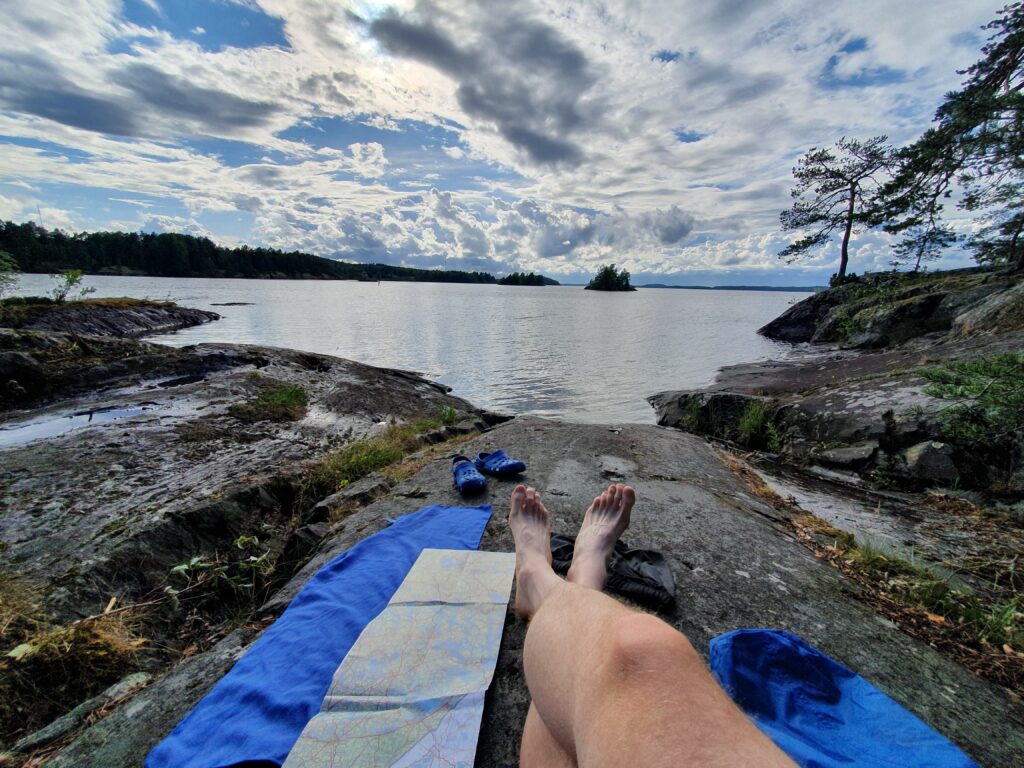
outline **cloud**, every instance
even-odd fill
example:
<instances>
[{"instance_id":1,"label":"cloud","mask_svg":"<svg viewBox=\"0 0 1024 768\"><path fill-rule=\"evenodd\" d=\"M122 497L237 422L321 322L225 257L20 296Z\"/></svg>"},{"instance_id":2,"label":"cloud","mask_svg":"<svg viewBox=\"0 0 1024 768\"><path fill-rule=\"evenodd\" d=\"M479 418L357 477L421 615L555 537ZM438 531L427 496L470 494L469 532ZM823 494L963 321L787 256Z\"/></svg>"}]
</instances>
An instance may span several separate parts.
<instances>
[{"instance_id":1,"label":"cloud","mask_svg":"<svg viewBox=\"0 0 1024 768\"><path fill-rule=\"evenodd\" d=\"M384 131L401 131L401 128L395 120L383 115L375 115L364 121L363 124Z\"/></svg>"},{"instance_id":2,"label":"cloud","mask_svg":"<svg viewBox=\"0 0 1024 768\"><path fill-rule=\"evenodd\" d=\"M203 18L203 46L192 21L175 37L167 23L144 29L127 21L119 0L36 0L12 5L0 30L0 204L14 216L33 216L36 205L76 227L134 226L187 227L226 242L234 238L329 255L431 266L483 265L495 271L533 269L563 276L584 275L610 260L644 275L778 271L778 212L790 204L791 167L808 146L830 144L838 137L887 133L899 144L926 128L943 93L959 84L956 72L978 58L976 30L994 11L957 0L907 0L897 9L881 0L834 8L806 1L638 4L620 0L561 8L539 0L473 4L407 0L393 7L346 0L245 0L246 8L280 20L289 45L220 45L218 25ZM867 232L854 240L855 270L887 264L890 242ZM801 274L828 270L836 253L828 248L792 269ZM150 1L166 22L178 6Z\"/></svg>"},{"instance_id":3,"label":"cloud","mask_svg":"<svg viewBox=\"0 0 1024 768\"><path fill-rule=\"evenodd\" d=\"M534 163L552 165L579 165L585 154L572 135L600 117L596 105L583 99L599 78L582 50L547 23L530 17L528 8L520 2L491 6L474 18L476 43L460 46L434 22L437 18L453 27L465 19L455 19L430 2L422 0L406 18L390 12L371 22L369 32L390 54L415 59L436 68L456 81L456 100L463 111L483 125L492 128Z\"/></svg>"},{"instance_id":4,"label":"cloud","mask_svg":"<svg viewBox=\"0 0 1024 768\"><path fill-rule=\"evenodd\" d=\"M238 128L260 126L268 123L280 106L269 102L249 100L224 91L203 87L146 64L132 63L111 74L110 81L130 91L136 100L148 105L164 116L188 120L200 130L211 130L216 133L229 133Z\"/></svg>"},{"instance_id":5,"label":"cloud","mask_svg":"<svg viewBox=\"0 0 1024 768\"><path fill-rule=\"evenodd\" d=\"M5 109L45 118L77 128L115 135L136 135L141 124L136 113L109 96L89 92L77 86L58 72L47 62L30 56L16 57L10 54L0 55L0 105Z\"/></svg>"}]
</instances>

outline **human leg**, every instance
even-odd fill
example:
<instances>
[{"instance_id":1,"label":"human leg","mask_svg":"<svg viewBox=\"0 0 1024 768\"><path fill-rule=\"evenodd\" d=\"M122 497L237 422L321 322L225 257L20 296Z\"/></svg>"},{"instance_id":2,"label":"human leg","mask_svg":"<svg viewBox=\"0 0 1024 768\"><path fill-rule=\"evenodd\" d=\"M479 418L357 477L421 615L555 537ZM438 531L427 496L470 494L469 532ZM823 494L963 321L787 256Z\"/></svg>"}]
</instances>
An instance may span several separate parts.
<instances>
[{"instance_id":1,"label":"human leg","mask_svg":"<svg viewBox=\"0 0 1024 768\"><path fill-rule=\"evenodd\" d=\"M649 766L793 766L787 757L756 729L715 683L697 653L681 634L657 618L632 611L594 588L605 583L595 564L608 553L627 524L633 493L622 486L613 486L592 504L577 540L578 564L574 558L573 581L563 582L550 569L550 548L541 546L549 537L548 516L534 490L516 488L509 520L517 548L517 612L532 619L524 650L524 666L537 717L543 727L525 730L523 757L532 757L535 747L550 760L562 754L582 767L634 764ZM544 742L549 735L561 752Z\"/></svg>"}]
</instances>

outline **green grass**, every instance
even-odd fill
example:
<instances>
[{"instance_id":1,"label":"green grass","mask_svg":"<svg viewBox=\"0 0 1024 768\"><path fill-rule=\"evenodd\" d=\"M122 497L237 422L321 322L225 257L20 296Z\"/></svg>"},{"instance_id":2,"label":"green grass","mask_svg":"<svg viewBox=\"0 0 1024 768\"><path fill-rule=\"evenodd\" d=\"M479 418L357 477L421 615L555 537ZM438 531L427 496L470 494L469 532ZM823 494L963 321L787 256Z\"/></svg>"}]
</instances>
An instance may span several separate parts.
<instances>
[{"instance_id":1,"label":"green grass","mask_svg":"<svg viewBox=\"0 0 1024 768\"><path fill-rule=\"evenodd\" d=\"M692 432L699 432L702 424L702 405L700 401L697 397L691 397L686 406L684 414L680 420L679 425L682 429Z\"/></svg>"},{"instance_id":2,"label":"green grass","mask_svg":"<svg viewBox=\"0 0 1024 768\"><path fill-rule=\"evenodd\" d=\"M765 405L759 401L752 401L747 406L740 418L737 425L737 431L741 442L749 443L759 437L763 431L767 416Z\"/></svg>"},{"instance_id":3,"label":"green grass","mask_svg":"<svg viewBox=\"0 0 1024 768\"><path fill-rule=\"evenodd\" d=\"M966 588L951 585L949 577L934 566L876 547L862 543L850 546L843 556L859 571L878 583L901 604L937 615L964 631L974 640L998 646L1005 644L1018 649L1024 641L1024 627L1021 610L1024 605L1024 593L1011 594L1007 599L995 602L987 600Z\"/></svg>"},{"instance_id":4,"label":"green grass","mask_svg":"<svg viewBox=\"0 0 1024 768\"><path fill-rule=\"evenodd\" d=\"M772 452L778 452L781 448L782 438L780 433L770 417L765 403L760 401L751 401L741 415L736 427L738 442L748 447L759 449L766 449Z\"/></svg>"},{"instance_id":5,"label":"green grass","mask_svg":"<svg viewBox=\"0 0 1024 768\"><path fill-rule=\"evenodd\" d=\"M279 422L299 420L305 416L308 403L308 395L301 385L286 384L267 388L254 398L244 403L232 404L227 411L237 419L247 422L268 421Z\"/></svg>"},{"instance_id":6,"label":"green grass","mask_svg":"<svg viewBox=\"0 0 1024 768\"><path fill-rule=\"evenodd\" d=\"M429 418L422 418L408 423L391 425L379 435L355 441L322 459L316 467L305 478L303 496L311 498L318 494L328 495L359 479L399 461L420 445L418 437L424 433L441 426L441 420Z\"/></svg>"},{"instance_id":7,"label":"green grass","mask_svg":"<svg viewBox=\"0 0 1024 768\"><path fill-rule=\"evenodd\" d=\"M439 408L438 413L438 418L441 423L447 425L456 424L459 420L459 413L455 408L449 405L444 405Z\"/></svg>"}]
</instances>

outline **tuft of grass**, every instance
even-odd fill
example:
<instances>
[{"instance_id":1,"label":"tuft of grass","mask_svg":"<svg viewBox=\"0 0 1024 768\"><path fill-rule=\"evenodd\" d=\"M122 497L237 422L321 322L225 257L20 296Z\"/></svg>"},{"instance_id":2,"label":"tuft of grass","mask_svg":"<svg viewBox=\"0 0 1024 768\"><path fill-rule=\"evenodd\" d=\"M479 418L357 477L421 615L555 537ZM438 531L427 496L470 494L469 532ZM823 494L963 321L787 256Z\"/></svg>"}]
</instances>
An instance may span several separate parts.
<instances>
[{"instance_id":1,"label":"tuft of grass","mask_svg":"<svg viewBox=\"0 0 1024 768\"><path fill-rule=\"evenodd\" d=\"M320 460L304 479L302 486L302 496L307 499L328 495L373 472L395 464L420 446L419 436L442 425L438 419L422 418L408 423L391 425L378 435L354 441Z\"/></svg>"},{"instance_id":2,"label":"tuft of grass","mask_svg":"<svg viewBox=\"0 0 1024 768\"><path fill-rule=\"evenodd\" d=\"M244 403L232 404L228 409L229 414L244 422L271 421L276 422L295 421L305 417L309 397L301 385L287 384L266 389L255 398Z\"/></svg>"},{"instance_id":3,"label":"tuft of grass","mask_svg":"<svg viewBox=\"0 0 1024 768\"><path fill-rule=\"evenodd\" d=\"M782 446L782 435L769 416L767 406L762 401L751 401L746 407L738 420L736 430L738 442L747 447L758 449L766 449L774 453L778 453Z\"/></svg>"},{"instance_id":4,"label":"tuft of grass","mask_svg":"<svg viewBox=\"0 0 1024 768\"><path fill-rule=\"evenodd\" d=\"M687 404L683 416L680 421L680 427L685 430L691 432L699 432L702 421L702 406L700 400L696 397L692 397Z\"/></svg>"},{"instance_id":5,"label":"tuft of grass","mask_svg":"<svg viewBox=\"0 0 1024 768\"><path fill-rule=\"evenodd\" d=\"M746 444L752 443L763 431L767 416L764 404L759 401L751 401L741 415L737 425L737 430L740 441Z\"/></svg>"},{"instance_id":6,"label":"tuft of grass","mask_svg":"<svg viewBox=\"0 0 1024 768\"><path fill-rule=\"evenodd\" d=\"M456 424L459 420L459 415L457 410L453 407L449 405L444 405L439 408L438 414L438 418L441 424L447 425Z\"/></svg>"}]
</instances>

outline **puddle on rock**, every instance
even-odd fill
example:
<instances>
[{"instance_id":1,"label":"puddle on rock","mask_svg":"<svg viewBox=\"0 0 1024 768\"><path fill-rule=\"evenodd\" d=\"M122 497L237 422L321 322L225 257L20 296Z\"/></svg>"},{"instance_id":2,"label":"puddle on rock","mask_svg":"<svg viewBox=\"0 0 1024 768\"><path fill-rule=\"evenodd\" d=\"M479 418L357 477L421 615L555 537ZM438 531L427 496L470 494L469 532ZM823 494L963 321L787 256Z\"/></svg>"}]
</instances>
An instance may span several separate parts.
<instances>
[{"instance_id":1,"label":"puddle on rock","mask_svg":"<svg viewBox=\"0 0 1024 768\"><path fill-rule=\"evenodd\" d=\"M139 406L124 408L111 407L79 412L39 421L7 425L0 427L0 448L7 448L41 439L55 437L76 429L103 424L140 414L151 408Z\"/></svg>"}]
</instances>

